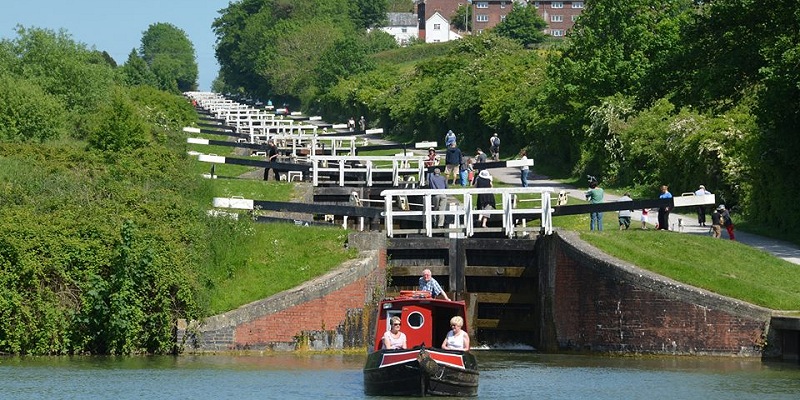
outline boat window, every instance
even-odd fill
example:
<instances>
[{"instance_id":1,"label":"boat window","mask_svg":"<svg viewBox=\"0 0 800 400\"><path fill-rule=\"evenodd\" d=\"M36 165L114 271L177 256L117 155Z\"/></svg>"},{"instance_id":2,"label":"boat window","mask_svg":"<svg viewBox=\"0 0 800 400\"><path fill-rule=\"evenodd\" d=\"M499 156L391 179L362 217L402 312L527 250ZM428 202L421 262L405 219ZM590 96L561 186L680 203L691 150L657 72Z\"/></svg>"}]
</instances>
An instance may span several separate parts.
<instances>
[{"instance_id":1,"label":"boat window","mask_svg":"<svg viewBox=\"0 0 800 400\"><path fill-rule=\"evenodd\" d=\"M406 322L409 327L413 329L418 329L424 325L424 316L419 312L416 311L408 314Z\"/></svg>"}]
</instances>

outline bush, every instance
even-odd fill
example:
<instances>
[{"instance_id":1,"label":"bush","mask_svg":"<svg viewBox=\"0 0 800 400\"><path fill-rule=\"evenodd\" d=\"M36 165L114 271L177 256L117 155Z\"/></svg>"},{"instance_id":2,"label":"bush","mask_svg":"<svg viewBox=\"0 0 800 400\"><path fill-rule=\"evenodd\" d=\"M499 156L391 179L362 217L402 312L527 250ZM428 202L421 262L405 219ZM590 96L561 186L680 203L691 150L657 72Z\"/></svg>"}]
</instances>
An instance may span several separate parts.
<instances>
[{"instance_id":1,"label":"bush","mask_svg":"<svg viewBox=\"0 0 800 400\"><path fill-rule=\"evenodd\" d=\"M151 133L144 119L139 113L138 109L122 90L116 90L110 104L104 106L99 109L89 132L88 141L91 147L99 150L116 152L133 150L144 146L150 141Z\"/></svg>"},{"instance_id":2,"label":"bush","mask_svg":"<svg viewBox=\"0 0 800 400\"><path fill-rule=\"evenodd\" d=\"M9 74L0 72L0 140L23 142L36 141L40 142L61 137L65 132L66 115L63 110L63 106L56 98L49 95L36 85L25 79L16 77Z\"/></svg>"}]
</instances>

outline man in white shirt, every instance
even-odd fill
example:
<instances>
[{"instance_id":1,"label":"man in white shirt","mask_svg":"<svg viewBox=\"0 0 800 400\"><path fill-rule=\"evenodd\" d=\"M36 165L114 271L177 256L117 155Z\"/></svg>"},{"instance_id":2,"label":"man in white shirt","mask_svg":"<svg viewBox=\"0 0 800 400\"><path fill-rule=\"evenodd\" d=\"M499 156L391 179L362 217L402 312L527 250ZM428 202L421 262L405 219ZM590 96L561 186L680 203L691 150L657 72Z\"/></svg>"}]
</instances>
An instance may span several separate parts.
<instances>
[{"instance_id":1,"label":"man in white shirt","mask_svg":"<svg viewBox=\"0 0 800 400\"><path fill-rule=\"evenodd\" d=\"M706 213L705 206L701 205L697 207L698 221L699 226L704 227L706 226ZM711 194L711 192L707 191L704 185L699 185L699 189L693 193L697 196Z\"/></svg>"}]
</instances>

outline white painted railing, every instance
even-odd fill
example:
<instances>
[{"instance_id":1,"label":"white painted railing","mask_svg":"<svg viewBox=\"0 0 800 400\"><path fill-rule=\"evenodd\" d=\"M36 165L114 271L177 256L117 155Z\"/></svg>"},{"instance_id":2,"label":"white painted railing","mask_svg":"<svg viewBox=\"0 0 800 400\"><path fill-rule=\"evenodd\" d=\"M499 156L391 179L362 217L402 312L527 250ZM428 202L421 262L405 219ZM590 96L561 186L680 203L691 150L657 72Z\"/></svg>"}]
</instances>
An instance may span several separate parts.
<instances>
[{"instance_id":1,"label":"white painted railing","mask_svg":"<svg viewBox=\"0 0 800 400\"><path fill-rule=\"evenodd\" d=\"M525 234L533 231L523 223L516 225L523 220L518 214L540 214L540 231L546 234L552 234L552 216L551 193L557 193L555 189L547 187L528 188L486 188L440 189L392 189L381 192L385 200L385 223L387 235L392 238L395 233L412 233L394 228L395 217L408 216L423 216L423 233L430 237L434 232L434 221L437 216L451 216L454 222L450 227L438 230L457 235L461 234L471 237L476 231L475 223L476 218L479 214L497 215L501 216L503 233L510 238L520 234ZM496 210L475 210L473 196L486 193L500 195L501 199ZM445 210L434 210L432 206L434 195L445 195L453 199ZM533 208L516 208L524 202L514 201L520 195L532 195L539 200ZM408 196L423 196L422 207L415 210L410 207L396 208L397 204L408 204Z\"/></svg>"},{"instance_id":2,"label":"white painted railing","mask_svg":"<svg viewBox=\"0 0 800 400\"><path fill-rule=\"evenodd\" d=\"M421 156L318 156L314 155L309 158L312 165L312 186L318 186L320 174L324 172L334 173L335 181L340 187L349 184L364 184L372 187L375 181L374 174L379 173L392 173L392 186L398 186L405 181L402 177L412 177L415 184L424 185L426 169L424 165L425 157ZM364 173L365 180L348 177L346 173Z\"/></svg>"}]
</instances>

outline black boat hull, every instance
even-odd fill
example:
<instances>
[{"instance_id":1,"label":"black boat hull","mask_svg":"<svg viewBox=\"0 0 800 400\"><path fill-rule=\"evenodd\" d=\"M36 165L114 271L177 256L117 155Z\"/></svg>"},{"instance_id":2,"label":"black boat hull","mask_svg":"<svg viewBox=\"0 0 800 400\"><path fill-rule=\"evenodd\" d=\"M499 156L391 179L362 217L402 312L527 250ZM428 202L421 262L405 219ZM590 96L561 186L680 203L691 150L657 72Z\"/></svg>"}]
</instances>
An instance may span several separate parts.
<instances>
[{"instance_id":1,"label":"black boat hull","mask_svg":"<svg viewBox=\"0 0 800 400\"><path fill-rule=\"evenodd\" d=\"M365 395L399 396L453 396L466 397L477 396L479 375L474 358L469 352L462 352L420 348L409 350L386 350L375 352L369 355L364 371L364 379Z\"/></svg>"}]
</instances>

